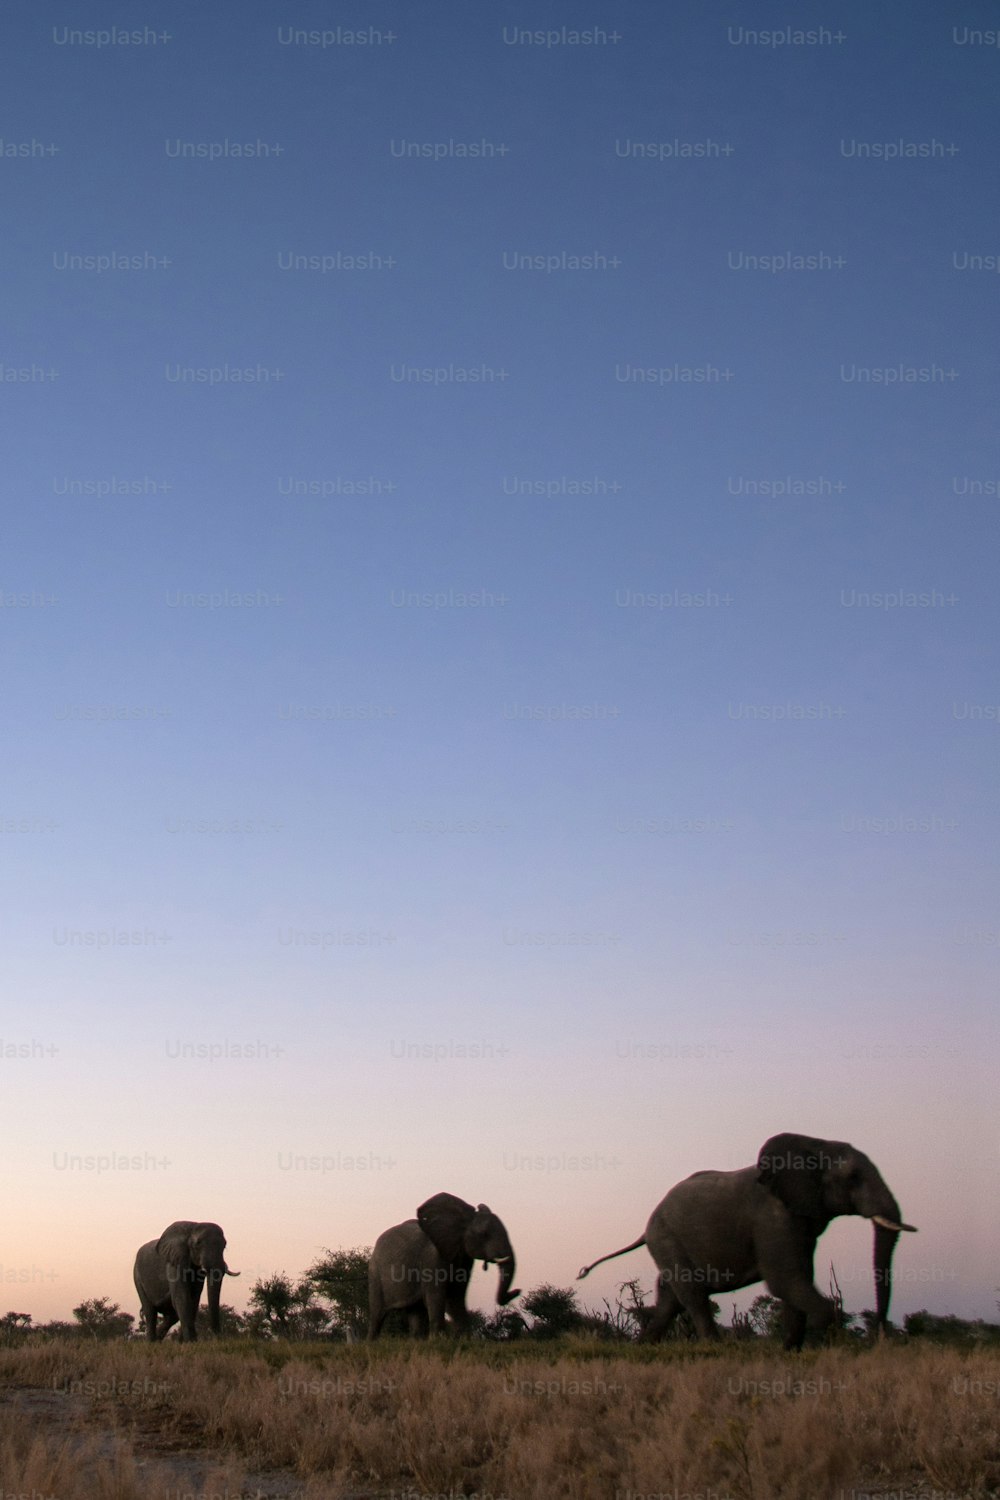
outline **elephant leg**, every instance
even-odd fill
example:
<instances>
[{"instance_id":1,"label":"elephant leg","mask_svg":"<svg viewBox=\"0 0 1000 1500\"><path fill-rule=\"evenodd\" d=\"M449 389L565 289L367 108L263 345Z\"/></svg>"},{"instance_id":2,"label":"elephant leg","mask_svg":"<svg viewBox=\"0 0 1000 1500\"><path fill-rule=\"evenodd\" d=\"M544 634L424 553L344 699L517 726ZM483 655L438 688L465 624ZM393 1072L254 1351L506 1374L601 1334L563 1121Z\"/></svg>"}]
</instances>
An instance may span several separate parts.
<instances>
[{"instance_id":1,"label":"elephant leg","mask_svg":"<svg viewBox=\"0 0 1000 1500\"><path fill-rule=\"evenodd\" d=\"M462 1335L466 1334L469 1330L470 1322L464 1299L464 1288L463 1293L446 1299L446 1308L449 1319L456 1333Z\"/></svg>"},{"instance_id":2,"label":"elephant leg","mask_svg":"<svg viewBox=\"0 0 1000 1500\"><path fill-rule=\"evenodd\" d=\"M430 1334L439 1335L445 1333L446 1298L444 1288L434 1287L427 1291L424 1300Z\"/></svg>"},{"instance_id":3,"label":"elephant leg","mask_svg":"<svg viewBox=\"0 0 1000 1500\"><path fill-rule=\"evenodd\" d=\"M383 1309L376 1313L374 1312L370 1313L367 1335L368 1341L374 1341L378 1339L387 1312Z\"/></svg>"},{"instance_id":4,"label":"elephant leg","mask_svg":"<svg viewBox=\"0 0 1000 1500\"><path fill-rule=\"evenodd\" d=\"M639 1342L657 1342L665 1336L681 1308L681 1304L671 1284L660 1277L658 1281L658 1287L656 1304L640 1335Z\"/></svg>"},{"instance_id":5,"label":"elephant leg","mask_svg":"<svg viewBox=\"0 0 1000 1500\"><path fill-rule=\"evenodd\" d=\"M703 1269L693 1266L679 1245L672 1245L670 1258L658 1256L660 1268L657 1281L657 1303L653 1318L642 1336L647 1340L659 1339L668 1330L681 1308L689 1315L698 1337L710 1340L718 1339L719 1334L710 1305L709 1290L705 1283Z\"/></svg>"},{"instance_id":6,"label":"elephant leg","mask_svg":"<svg viewBox=\"0 0 1000 1500\"><path fill-rule=\"evenodd\" d=\"M835 1314L833 1304L817 1290L811 1280L811 1264L807 1270L774 1273L765 1277L768 1288L783 1304L782 1317L786 1349L801 1348L806 1327L825 1331L833 1321Z\"/></svg>"},{"instance_id":7,"label":"elephant leg","mask_svg":"<svg viewBox=\"0 0 1000 1500\"><path fill-rule=\"evenodd\" d=\"M190 1298L185 1296L178 1307L175 1301L172 1321L179 1321L181 1326L181 1340L192 1342L197 1340L197 1334L195 1326L195 1320L197 1304L192 1302Z\"/></svg>"},{"instance_id":8,"label":"elephant leg","mask_svg":"<svg viewBox=\"0 0 1000 1500\"><path fill-rule=\"evenodd\" d=\"M157 1335L157 1312L155 1306L142 1299L141 1306L146 1340L150 1342L156 1341Z\"/></svg>"},{"instance_id":9,"label":"elephant leg","mask_svg":"<svg viewBox=\"0 0 1000 1500\"><path fill-rule=\"evenodd\" d=\"M381 1288L374 1276L369 1285L369 1320L367 1334L368 1341L375 1341L379 1336L388 1310L383 1297Z\"/></svg>"},{"instance_id":10,"label":"elephant leg","mask_svg":"<svg viewBox=\"0 0 1000 1500\"><path fill-rule=\"evenodd\" d=\"M420 1338L427 1338L429 1329L428 1318L426 1309L422 1304L409 1310L407 1315L408 1331L411 1337Z\"/></svg>"},{"instance_id":11,"label":"elephant leg","mask_svg":"<svg viewBox=\"0 0 1000 1500\"><path fill-rule=\"evenodd\" d=\"M714 1341L721 1337L710 1304L710 1297L707 1288L700 1284L695 1285L688 1283L674 1289L678 1300L689 1315L699 1338Z\"/></svg>"},{"instance_id":12,"label":"elephant leg","mask_svg":"<svg viewBox=\"0 0 1000 1500\"><path fill-rule=\"evenodd\" d=\"M179 1321L177 1311L172 1306L160 1315L159 1327L156 1329L157 1318L155 1310L153 1314L154 1338L160 1340L164 1338L169 1330Z\"/></svg>"},{"instance_id":13,"label":"elephant leg","mask_svg":"<svg viewBox=\"0 0 1000 1500\"><path fill-rule=\"evenodd\" d=\"M803 1343L808 1320L806 1313L787 1301L782 1303L781 1311L785 1350L792 1351L801 1350Z\"/></svg>"}]
</instances>

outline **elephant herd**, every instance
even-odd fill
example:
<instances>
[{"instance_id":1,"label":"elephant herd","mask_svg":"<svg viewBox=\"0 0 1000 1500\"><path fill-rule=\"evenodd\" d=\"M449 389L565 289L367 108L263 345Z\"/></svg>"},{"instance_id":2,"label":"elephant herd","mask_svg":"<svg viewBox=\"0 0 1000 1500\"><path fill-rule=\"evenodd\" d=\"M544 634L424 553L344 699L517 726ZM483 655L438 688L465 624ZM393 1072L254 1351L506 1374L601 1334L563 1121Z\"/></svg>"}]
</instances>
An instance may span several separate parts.
<instances>
[{"instance_id":1,"label":"elephant herd","mask_svg":"<svg viewBox=\"0 0 1000 1500\"><path fill-rule=\"evenodd\" d=\"M813 1258L818 1237L836 1216L860 1215L873 1222L877 1323L884 1330L888 1322L892 1257L899 1234L914 1227L901 1221L899 1206L870 1158L846 1143L786 1133L768 1139L754 1165L732 1172L700 1171L677 1184L657 1206L638 1240L583 1267L580 1280L597 1265L646 1245L658 1268L656 1306L641 1336L649 1341L661 1340L682 1308L688 1313L700 1338L718 1338L709 1297L763 1281L781 1303L785 1348L801 1349L807 1326L824 1331L834 1319L834 1305L814 1285ZM369 1339L376 1339L390 1310L405 1311L411 1334L442 1333L446 1316L459 1333L469 1325L465 1301L474 1261L499 1266L497 1302L502 1307L516 1298L514 1252L505 1226L485 1204L474 1206L449 1193L438 1193L420 1206L415 1217L386 1230L375 1243L369 1266ZM178 1321L182 1339L194 1339L196 1309L207 1280L210 1327L218 1334L221 1282L230 1272L224 1260L225 1238L218 1225L183 1221L171 1225L159 1239L140 1247L133 1274L150 1340L157 1339L157 1316L163 1316L160 1338Z\"/></svg>"}]
</instances>

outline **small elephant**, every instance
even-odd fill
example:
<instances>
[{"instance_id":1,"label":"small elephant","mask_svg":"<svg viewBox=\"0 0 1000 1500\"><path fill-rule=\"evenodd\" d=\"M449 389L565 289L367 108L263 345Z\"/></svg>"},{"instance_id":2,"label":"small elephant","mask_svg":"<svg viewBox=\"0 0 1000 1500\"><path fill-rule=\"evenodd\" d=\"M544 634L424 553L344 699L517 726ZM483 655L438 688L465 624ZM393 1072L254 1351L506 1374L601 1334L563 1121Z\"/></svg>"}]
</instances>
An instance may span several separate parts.
<instances>
[{"instance_id":1,"label":"small elephant","mask_svg":"<svg viewBox=\"0 0 1000 1500\"><path fill-rule=\"evenodd\" d=\"M481 1258L485 1267L495 1261L500 1271L496 1302L502 1307L520 1295L520 1289L510 1289L515 1273L515 1257L504 1224L484 1203L475 1207L448 1193L437 1193L418 1208L416 1217L386 1230L376 1241L369 1266L369 1340L376 1339L390 1310L406 1310L411 1334L423 1336L444 1331L446 1312L458 1332L466 1331L469 1322L465 1301L474 1261Z\"/></svg>"},{"instance_id":2,"label":"small elephant","mask_svg":"<svg viewBox=\"0 0 1000 1500\"><path fill-rule=\"evenodd\" d=\"M814 1287L813 1259L817 1239L835 1216L862 1215L875 1224L874 1263L878 1327L886 1330L891 1291L891 1261L899 1233L914 1227L901 1222L899 1206L871 1160L848 1144L787 1133L771 1137L760 1150L756 1165L730 1172L698 1171L675 1186L652 1213L642 1238L580 1270L580 1280L598 1264L646 1244L659 1270L656 1309L640 1337L653 1342L663 1337L682 1307L689 1313L700 1338L719 1337L709 1303L712 1293L735 1291L763 1280L781 1302L785 1349L801 1349L807 1325L823 1330L835 1319L834 1304Z\"/></svg>"},{"instance_id":3,"label":"small elephant","mask_svg":"<svg viewBox=\"0 0 1000 1500\"><path fill-rule=\"evenodd\" d=\"M162 1315L161 1339L179 1320L181 1341L196 1340L195 1320L203 1286L208 1282L207 1301L210 1325L214 1334L219 1335L221 1284L224 1276L239 1276L226 1266L224 1255L226 1239L218 1224L178 1221L170 1225L158 1239L145 1243L137 1252L133 1274L144 1317L146 1336L149 1341L157 1340L157 1314Z\"/></svg>"}]
</instances>

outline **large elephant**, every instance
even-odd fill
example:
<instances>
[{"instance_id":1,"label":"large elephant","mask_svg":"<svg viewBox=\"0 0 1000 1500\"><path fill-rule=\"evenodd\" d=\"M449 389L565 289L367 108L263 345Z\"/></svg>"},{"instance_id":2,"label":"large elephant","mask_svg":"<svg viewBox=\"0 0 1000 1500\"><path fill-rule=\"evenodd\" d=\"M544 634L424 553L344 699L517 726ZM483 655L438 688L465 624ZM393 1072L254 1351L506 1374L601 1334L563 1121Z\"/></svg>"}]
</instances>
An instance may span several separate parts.
<instances>
[{"instance_id":1,"label":"large elephant","mask_svg":"<svg viewBox=\"0 0 1000 1500\"><path fill-rule=\"evenodd\" d=\"M178 1221L170 1225L158 1239L147 1242L137 1252L133 1274L144 1317L146 1336L151 1342L157 1339L157 1314L162 1315L161 1339L179 1320L182 1340L196 1340L195 1320L203 1286L208 1282L207 1300L210 1325L214 1334L220 1333L219 1309L223 1276L239 1276L228 1268L224 1258L226 1239L218 1224Z\"/></svg>"},{"instance_id":2,"label":"large elephant","mask_svg":"<svg viewBox=\"0 0 1000 1500\"><path fill-rule=\"evenodd\" d=\"M465 1301L474 1260L497 1263L500 1271L496 1302L502 1307L521 1294L511 1287L515 1271L515 1256L504 1224L484 1203L476 1207L449 1193L438 1193L420 1206L415 1217L385 1231L376 1241L369 1266L369 1340L375 1340L389 1311L400 1310L407 1312L410 1332L419 1336L444 1331L446 1313L459 1333L469 1326Z\"/></svg>"},{"instance_id":3,"label":"large elephant","mask_svg":"<svg viewBox=\"0 0 1000 1500\"><path fill-rule=\"evenodd\" d=\"M659 1270L656 1308L641 1338L655 1341L663 1336L682 1307L688 1312L701 1338L719 1337L708 1301L712 1293L734 1291L763 1280L781 1302L786 1349L801 1349L807 1325L824 1330L835 1317L834 1304L815 1288L813 1264L816 1241L832 1219L842 1215L863 1215L875 1224L874 1261L878 1326L886 1329L891 1291L891 1261L899 1233L914 1227L901 1222L898 1204L870 1159L848 1144L783 1132L767 1140L755 1165L731 1172L698 1171L675 1186L652 1213L642 1238L580 1270L578 1280L602 1262L646 1244Z\"/></svg>"}]
</instances>

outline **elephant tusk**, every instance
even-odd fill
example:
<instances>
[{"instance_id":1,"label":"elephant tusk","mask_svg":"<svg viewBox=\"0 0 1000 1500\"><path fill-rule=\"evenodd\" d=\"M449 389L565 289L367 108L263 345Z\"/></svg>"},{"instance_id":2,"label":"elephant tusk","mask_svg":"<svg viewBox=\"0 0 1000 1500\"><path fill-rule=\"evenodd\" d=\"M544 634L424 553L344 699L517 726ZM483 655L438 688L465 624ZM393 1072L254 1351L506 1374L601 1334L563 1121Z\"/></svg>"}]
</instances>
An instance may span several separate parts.
<instances>
[{"instance_id":1,"label":"elephant tusk","mask_svg":"<svg viewBox=\"0 0 1000 1500\"><path fill-rule=\"evenodd\" d=\"M237 1272L233 1272L227 1268L224 1274L233 1277L238 1277L243 1273Z\"/></svg>"},{"instance_id":2,"label":"elephant tusk","mask_svg":"<svg viewBox=\"0 0 1000 1500\"><path fill-rule=\"evenodd\" d=\"M497 1257L495 1264L500 1265L508 1262L513 1259L513 1255L506 1255L508 1256Z\"/></svg>"},{"instance_id":3,"label":"elephant tusk","mask_svg":"<svg viewBox=\"0 0 1000 1500\"><path fill-rule=\"evenodd\" d=\"M878 1226L890 1231L897 1232L905 1231L910 1232L917 1232L916 1227L903 1223L896 1223L889 1219L879 1214L871 1215L871 1221Z\"/></svg>"}]
</instances>

